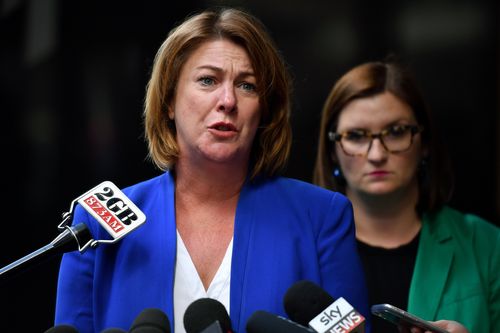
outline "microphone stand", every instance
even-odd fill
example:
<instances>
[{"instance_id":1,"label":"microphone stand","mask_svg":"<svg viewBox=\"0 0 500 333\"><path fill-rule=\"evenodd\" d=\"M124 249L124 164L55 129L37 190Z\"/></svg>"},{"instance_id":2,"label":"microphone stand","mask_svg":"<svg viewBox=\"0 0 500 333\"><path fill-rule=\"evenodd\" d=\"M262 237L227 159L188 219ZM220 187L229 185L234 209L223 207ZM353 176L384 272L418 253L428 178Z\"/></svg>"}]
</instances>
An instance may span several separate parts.
<instances>
[{"instance_id":1,"label":"microphone stand","mask_svg":"<svg viewBox=\"0 0 500 333\"><path fill-rule=\"evenodd\" d=\"M28 263L34 261L38 262L52 255L77 250L82 253L90 247L95 248L100 244L111 244L116 242L122 237L142 224L146 219L143 213L111 182L105 181L79 197L73 200L71 203L69 211L62 214L62 221L58 226L60 233L52 242L14 262L0 269L0 279L16 273ZM122 203L126 201L129 208L133 206L135 216L139 215L138 219L133 227L128 227L125 233L123 233L118 237L113 233L109 233L114 239L104 239L94 240L86 224L82 223L76 224L72 226L70 224L75 206L80 200L96 193L100 191L100 195L105 194L109 196L115 195ZM83 208L92 214L98 221L102 225L101 217L91 210L84 203Z\"/></svg>"},{"instance_id":2,"label":"microphone stand","mask_svg":"<svg viewBox=\"0 0 500 333\"><path fill-rule=\"evenodd\" d=\"M73 215L73 210L77 200L73 200L69 211L62 214L63 220L58 226L58 229L62 231L60 233L52 242L29 254L0 269L0 279L10 278L25 270L28 262L39 263L52 256L58 254L78 250L82 253L89 247L96 247L99 243L91 238L92 236L88 228L84 223L80 223L73 226L68 225Z\"/></svg>"}]
</instances>

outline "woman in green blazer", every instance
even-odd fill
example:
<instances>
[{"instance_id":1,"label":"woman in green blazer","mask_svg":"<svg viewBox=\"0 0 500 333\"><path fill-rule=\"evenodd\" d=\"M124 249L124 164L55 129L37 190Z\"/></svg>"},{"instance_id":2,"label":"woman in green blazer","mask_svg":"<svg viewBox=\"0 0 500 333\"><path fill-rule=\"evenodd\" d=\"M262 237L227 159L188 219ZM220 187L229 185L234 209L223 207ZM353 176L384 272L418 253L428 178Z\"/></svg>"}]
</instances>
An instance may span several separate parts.
<instances>
[{"instance_id":1,"label":"woman in green blazer","mask_svg":"<svg viewBox=\"0 0 500 333\"><path fill-rule=\"evenodd\" d=\"M394 61L365 63L350 70L336 82L325 103L321 120L318 152L314 173L314 182L324 187L345 193L353 203L358 246L365 272L371 304L389 303L430 321L450 332L500 332L500 229L476 216L463 214L445 205L451 195L452 181L449 164L432 126L429 112L408 70ZM373 333L398 332L398 327L378 318L373 318Z\"/></svg>"}]
</instances>

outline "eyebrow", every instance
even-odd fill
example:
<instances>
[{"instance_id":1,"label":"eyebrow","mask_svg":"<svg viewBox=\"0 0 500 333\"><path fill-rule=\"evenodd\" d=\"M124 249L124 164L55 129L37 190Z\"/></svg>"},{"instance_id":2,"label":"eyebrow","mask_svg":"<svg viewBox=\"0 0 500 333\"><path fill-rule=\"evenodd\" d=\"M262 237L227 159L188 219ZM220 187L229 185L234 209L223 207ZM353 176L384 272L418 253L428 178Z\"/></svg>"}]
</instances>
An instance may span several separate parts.
<instances>
[{"instance_id":1,"label":"eyebrow","mask_svg":"<svg viewBox=\"0 0 500 333\"><path fill-rule=\"evenodd\" d=\"M397 119L399 120L392 121L383 126L382 125L382 130L386 129L393 126L402 125L413 125L411 120L405 119ZM344 131L361 130L365 131L374 132L369 128L370 126L366 125L359 125L347 126L344 130L340 131L337 131L337 133L346 132Z\"/></svg>"},{"instance_id":2,"label":"eyebrow","mask_svg":"<svg viewBox=\"0 0 500 333\"><path fill-rule=\"evenodd\" d=\"M195 69L199 70L200 69L206 69L211 70L217 72L221 72L225 71L221 68L216 66L210 65L202 65L195 68ZM239 72L238 77L246 77L251 76L255 77L255 75L253 71L244 71L240 73Z\"/></svg>"}]
</instances>

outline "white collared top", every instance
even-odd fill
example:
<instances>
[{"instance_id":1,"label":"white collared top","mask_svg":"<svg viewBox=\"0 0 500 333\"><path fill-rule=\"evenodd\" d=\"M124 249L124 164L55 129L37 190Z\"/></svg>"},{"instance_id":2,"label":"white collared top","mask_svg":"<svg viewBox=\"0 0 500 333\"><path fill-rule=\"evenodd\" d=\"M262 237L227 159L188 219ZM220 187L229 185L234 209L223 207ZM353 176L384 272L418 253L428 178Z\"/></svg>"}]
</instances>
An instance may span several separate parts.
<instances>
[{"instance_id":1,"label":"white collared top","mask_svg":"<svg viewBox=\"0 0 500 333\"><path fill-rule=\"evenodd\" d=\"M232 238L229 244L224 257L208 289L205 289L187 249L178 231L177 232L177 247L175 271L174 286L174 298L173 302L174 308L174 333L186 333L183 322L184 313L189 305L196 300L200 298L211 298L217 300L223 304L229 314L231 263L233 242Z\"/></svg>"}]
</instances>

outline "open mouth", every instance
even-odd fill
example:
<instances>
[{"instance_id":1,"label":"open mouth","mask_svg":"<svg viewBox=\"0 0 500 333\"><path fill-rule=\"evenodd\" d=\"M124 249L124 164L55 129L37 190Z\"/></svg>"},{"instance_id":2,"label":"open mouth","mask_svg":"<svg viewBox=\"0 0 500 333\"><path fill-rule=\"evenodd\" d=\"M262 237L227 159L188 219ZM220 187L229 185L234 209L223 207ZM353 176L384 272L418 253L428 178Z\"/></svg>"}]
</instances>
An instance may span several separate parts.
<instances>
[{"instance_id":1,"label":"open mouth","mask_svg":"<svg viewBox=\"0 0 500 333\"><path fill-rule=\"evenodd\" d=\"M236 131L236 129L232 124L224 123L217 123L213 125L208 128L213 129L220 131Z\"/></svg>"}]
</instances>

